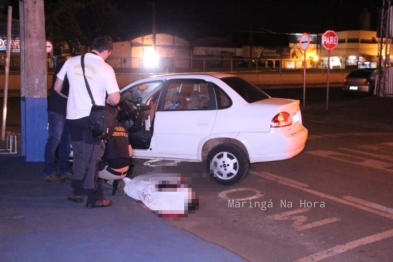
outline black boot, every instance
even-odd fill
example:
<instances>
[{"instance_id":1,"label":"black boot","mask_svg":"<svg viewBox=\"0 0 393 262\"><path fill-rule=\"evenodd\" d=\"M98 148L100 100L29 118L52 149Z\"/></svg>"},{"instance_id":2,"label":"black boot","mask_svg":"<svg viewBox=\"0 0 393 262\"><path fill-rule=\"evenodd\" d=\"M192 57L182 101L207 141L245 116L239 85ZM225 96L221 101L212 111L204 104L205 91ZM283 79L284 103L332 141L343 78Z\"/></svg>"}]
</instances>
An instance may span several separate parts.
<instances>
[{"instance_id":1,"label":"black boot","mask_svg":"<svg viewBox=\"0 0 393 262\"><path fill-rule=\"evenodd\" d=\"M114 180L112 186L113 186L112 191L112 195L116 195L118 188L118 184L119 180Z\"/></svg>"}]
</instances>

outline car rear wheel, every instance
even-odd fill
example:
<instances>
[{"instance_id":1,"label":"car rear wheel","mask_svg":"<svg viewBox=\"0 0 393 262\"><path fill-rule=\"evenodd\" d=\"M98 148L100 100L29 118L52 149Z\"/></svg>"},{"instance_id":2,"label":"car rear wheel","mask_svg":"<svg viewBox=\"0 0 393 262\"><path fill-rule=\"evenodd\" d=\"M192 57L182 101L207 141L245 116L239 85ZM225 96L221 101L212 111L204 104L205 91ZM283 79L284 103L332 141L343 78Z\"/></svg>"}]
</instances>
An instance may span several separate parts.
<instances>
[{"instance_id":1,"label":"car rear wheel","mask_svg":"<svg viewBox=\"0 0 393 262\"><path fill-rule=\"evenodd\" d=\"M223 185L231 185L236 183L245 178L248 173L249 169L249 162L247 157L244 151L237 146L229 145L220 145L212 150L209 154L207 158L207 163L208 171L216 182Z\"/></svg>"}]
</instances>

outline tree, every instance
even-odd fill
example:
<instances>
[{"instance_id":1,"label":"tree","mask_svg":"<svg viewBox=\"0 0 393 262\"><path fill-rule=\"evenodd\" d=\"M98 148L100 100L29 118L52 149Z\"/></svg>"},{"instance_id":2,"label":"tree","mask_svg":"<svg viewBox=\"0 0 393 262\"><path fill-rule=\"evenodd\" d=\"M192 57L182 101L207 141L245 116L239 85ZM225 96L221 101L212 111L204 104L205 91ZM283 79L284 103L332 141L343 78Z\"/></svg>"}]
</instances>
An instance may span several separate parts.
<instances>
[{"instance_id":1,"label":"tree","mask_svg":"<svg viewBox=\"0 0 393 262\"><path fill-rule=\"evenodd\" d=\"M94 38L100 35L110 35L115 41L125 39L135 28L129 25L136 24L128 22L133 18L128 17L110 0L45 0L45 6L46 28L47 38L58 44L65 41L69 46L71 55L77 54L80 44L89 48Z\"/></svg>"}]
</instances>

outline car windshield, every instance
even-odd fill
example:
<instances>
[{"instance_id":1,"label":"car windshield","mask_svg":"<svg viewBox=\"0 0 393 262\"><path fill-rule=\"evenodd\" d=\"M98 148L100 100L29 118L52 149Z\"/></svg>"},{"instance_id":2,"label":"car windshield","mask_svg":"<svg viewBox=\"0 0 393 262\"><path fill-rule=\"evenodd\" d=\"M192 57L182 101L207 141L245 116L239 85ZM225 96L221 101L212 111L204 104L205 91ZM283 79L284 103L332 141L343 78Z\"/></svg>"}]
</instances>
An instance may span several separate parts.
<instances>
[{"instance_id":1,"label":"car windshield","mask_svg":"<svg viewBox=\"0 0 393 262\"><path fill-rule=\"evenodd\" d=\"M121 94L121 102L126 100L130 100L134 102L141 102L145 103L148 98L159 90L162 85L163 81L155 81L151 82L145 82L142 84L136 85L131 87L127 89L123 92Z\"/></svg>"},{"instance_id":2,"label":"car windshield","mask_svg":"<svg viewBox=\"0 0 393 262\"><path fill-rule=\"evenodd\" d=\"M229 77L220 79L224 82L240 95L241 97L249 103L251 103L269 98L270 98L270 96L257 87L253 85L241 78L237 77Z\"/></svg>"}]
</instances>

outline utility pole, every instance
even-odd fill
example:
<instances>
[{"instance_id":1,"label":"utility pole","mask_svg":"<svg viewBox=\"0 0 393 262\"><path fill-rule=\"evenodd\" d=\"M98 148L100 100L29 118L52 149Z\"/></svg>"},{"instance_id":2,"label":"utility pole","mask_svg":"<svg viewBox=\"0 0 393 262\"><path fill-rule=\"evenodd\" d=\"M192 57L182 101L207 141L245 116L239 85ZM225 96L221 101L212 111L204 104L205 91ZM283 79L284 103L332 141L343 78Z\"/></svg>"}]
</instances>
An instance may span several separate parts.
<instances>
[{"instance_id":1,"label":"utility pole","mask_svg":"<svg viewBox=\"0 0 393 262\"><path fill-rule=\"evenodd\" d=\"M249 70L251 67L253 54L252 50L253 46L253 42L252 33L253 35L252 28L252 22L250 19L250 48L249 53L250 57L249 64Z\"/></svg>"},{"instance_id":2,"label":"utility pole","mask_svg":"<svg viewBox=\"0 0 393 262\"><path fill-rule=\"evenodd\" d=\"M156 49L156 13L155 2L152 2L152 38L153 52L155 55Z\"/></svg>"},{"instance_id":3,"label":"utility pole","mask_svg":"<svg viewBox=\"0 0 393 262\"><path fill-rule=\"evenodd\" d=\"M376 93L377 97L382 97L387 95L391 96L393 94L389 94L390 90L391 81L389 71L390 73L390 59L392 35L391 30L392 13L391 0L383 0L383 4L382 8L378 10L379 12L379 23L377 35L379 39L378 46L378 67L380 71L378 78L376 89Z\"/></svg>"},{"instance_id":4,"label":"utility pole","mask_svg":"<svg viewBox=\"0 0 393 262\"><path fill-rule=\"evenodd\" d=\"M45 31L44 0L19 0L20 33L21 45L21 136L21 154L26 157L26 161L31 162L43 162L46 140L48 135L47 130L47 58L45 40Z\"/></svg>"}]
</instances>

